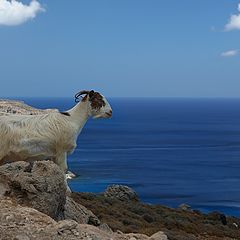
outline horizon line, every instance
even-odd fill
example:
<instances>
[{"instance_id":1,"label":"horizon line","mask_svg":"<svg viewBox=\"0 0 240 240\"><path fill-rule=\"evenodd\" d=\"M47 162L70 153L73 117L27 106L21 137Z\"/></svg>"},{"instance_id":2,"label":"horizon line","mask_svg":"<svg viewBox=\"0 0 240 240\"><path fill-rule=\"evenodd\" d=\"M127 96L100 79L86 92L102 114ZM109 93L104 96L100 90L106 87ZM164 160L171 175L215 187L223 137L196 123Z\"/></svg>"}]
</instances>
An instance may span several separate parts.
<instances>
[{"instance_id":1,"label":"horizon line","mask_svg":"<svg viewBox=\"0 0 240 240\"><path fill-rule=\"evenodd\" d=\"M106 96L106 98L116 98L135 99L240 99L240 96L200 96L201 97L197 96L155 96L151 97L147 96ZM35 99L39 98L44 99L44 98L49 99L59 98L66 99L70 99L75 97L73 95L72 97L66 96L2 96L1 98L0 96L0 100L9 99L28 99L30 98Z\"/></svg>"}]
</instances>

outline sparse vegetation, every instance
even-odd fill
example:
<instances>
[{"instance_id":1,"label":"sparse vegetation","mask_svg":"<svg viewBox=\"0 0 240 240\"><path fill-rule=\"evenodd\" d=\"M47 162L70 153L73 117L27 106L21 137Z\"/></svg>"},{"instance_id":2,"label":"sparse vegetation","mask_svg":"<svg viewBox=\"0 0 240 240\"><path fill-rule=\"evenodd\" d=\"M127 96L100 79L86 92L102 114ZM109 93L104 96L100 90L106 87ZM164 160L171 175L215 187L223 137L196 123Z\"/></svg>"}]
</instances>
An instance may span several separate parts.
<instances>
[{"instance_id":1,"label":"sparse vegetation","mask_svg":"<svg viewBox=\"0 0 240 240\"><path fill-rule=\"evenodd\" d=\"M232 217L226 217L222 214L216 212L209 214L203 214L198 211L190 210L186 211L179 209L174 209L158 205L149 205L134 201L120 201L116 199L110 199L103 196L90 193L72 193L72 198L77 202L82 204L92 211L96 215L98 216L101 221L107 223L114 231L119 230L123 232L136 232L150 235L160 230L165 232L168 236L170 240L195 240L199 239L220 240L240 239L240 232L233 223L235 223L240 226L240 219Z\"/></svg>"}]
</instances>

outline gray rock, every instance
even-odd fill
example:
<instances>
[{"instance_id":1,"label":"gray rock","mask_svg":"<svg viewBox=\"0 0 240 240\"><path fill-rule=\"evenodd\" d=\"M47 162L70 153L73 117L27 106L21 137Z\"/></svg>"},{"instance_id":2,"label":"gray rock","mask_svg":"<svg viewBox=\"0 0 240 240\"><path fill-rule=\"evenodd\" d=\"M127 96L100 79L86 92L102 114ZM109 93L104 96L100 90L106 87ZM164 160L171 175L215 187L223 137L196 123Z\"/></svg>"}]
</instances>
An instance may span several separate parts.
<instances>
[{"instance_id":1,"label":"gray rock","mask_svg":"<svg viewBox=\"0 0 240 240\"><path fill-rule=\"evenodd\" d=\"M161 233L154 235L150 238L143 234L138 234L132 233L128 234L124 234L119 231L118 233L104 231L97 227L91 225L85 224L80 224L73 220L62 220L57 222L48 216L32 208L26 207L19 205L14 202L9 198L0 199L0 240L38 240L42 239L47 240L109 240L128 240L132 239L139 240L166 240L166 238L161 238L165 236ZM9 215L14 217L10 217L11 221L6 222L6 219Z\"/></svg>"},{"instance_id":2,"label":"gray rock","mask_svg":"<svg viewBox=\"0 0 240 240\"><path fill-rule=\"evenodd\" d=\"M164 232L160 231L156 233L151 236L149 240L168 240L168 237L167 236Z\"/></svg>"},{"instance_id":3,"label":"gray rock","mask_svg":"<svg viewBox=\"0 0 240 240\"><path fill-rule=\"evenodd\" d=\"M100 225L99 228L100 229L108 233L112 234L113 232L113 230L107 225L109 224L104 223Z\"/></svg>"},{"instance_id":4,"label":"gray rock","mask_svg":"<svg viewBox=\"0 0 240 240\"><path fill-rule=\"evenodd\" d=\"M211 212L207 215L207 218L208 220L217 221L221 222L223 225L227 225L227 219L225 215L219 212L215 211Z\"/></svg>"},{"instance_id":5,"label":"gray rock","mask_svg":"<svg viewBox=\"0 0 240 240\"><path fill-rule=\"evenodd\" d=\"M128 186L120 185L111 185L105 190L104 195L105 197L113 199L117 199L123 201L138 201L138 197L135 191L129 187Z\"/></svg>"},{"instance_id":6,"label":"gray rock","mask_svg":"<svg viewBox=\"0 0 240 240\"><path fill-rule=\"evenodd\" d=\"M25 234L21 234L17 235L14 239L15 240L30 240L30 238Z\"/></svg>"},{"instance_id":7,"label":"gray rock","mask_svg":"<svg viewBox=\"0 0 240 240\"><path fill-rule=\"evenodd\" d=\"M8 196L15 200L19 204L24 206L28 206L38 210L41 212L46 214L56 220L64 219L64 207L66 200L66 184L64 179L64 175L60 169L57 165L50 161L37 161L33 163L23 162L17 162L6 164L0 167L0 197Z\"/></svg>"},{"instance_id":8,"label":"gray rock","mask_svg":"<svg viewBox=\"0 0 240 240\"><path fill-rule=\"evenodd\" d=\"M95 226L99 226L100 224L100 220L89 210L85 207L77 203L72 199L69 197L67 197L66 200L64 215L65 215L65 219L70 219L74 220L79 223L84 224L90 224Z\"/></svg>"},{"instance_id":9,"label":"gray rock","mask_svg":"<svg viewBox=\"0 0 240 240\"><path fill-rule=\"evenodd\" d=\"M178 209L185 211L193 211L191 208L191 206L183 203L182 205L181 203L178 207Z\"/></svg>"}]
</instances>

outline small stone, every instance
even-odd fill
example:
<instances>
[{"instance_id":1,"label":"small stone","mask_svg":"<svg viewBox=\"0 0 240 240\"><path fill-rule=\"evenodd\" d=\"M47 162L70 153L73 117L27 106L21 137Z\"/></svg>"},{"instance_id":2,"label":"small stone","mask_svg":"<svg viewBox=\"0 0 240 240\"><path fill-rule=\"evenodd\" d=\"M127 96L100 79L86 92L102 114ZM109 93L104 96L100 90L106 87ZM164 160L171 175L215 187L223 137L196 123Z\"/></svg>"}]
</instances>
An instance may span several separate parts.
<instances>
[{"instance_id":1,"label":"small stone","mask_svg":"<svg viewBox=\"0 0 240 240\"><path fill-rule=\"evenodd\" d=\"M95 215L93 216L92 214L90 217L89 215L88 224L96 226L99 226L100 225L100 221Z\"/></svg>"},{"instance_id":2,"label":"small stone","mask_svg":"<svg viewBox=\"0 0 240 240\"><path fill-rule=\"evenodd\" d=\"M178 209L185 211L192 211L191 206L183 203L183 204L180 205L179 204Z\"/></svg>"},{"instance_id":3,"label":"small stone","mask_svg":"<svg viewBox=\"0 0 240 240\"><path fill-rule=\"evenodd\" d=\"M30 239L27 235L23 234L22 235L18 235L13 239L16 240L30 240Z\"/></svg>"},{"instance_id":4,"label":"small stone","mask_svg":"<svg viewBox=\"0 0 240 240\"><path fill-rule=\"evenodd\" d=\"M76 222L72 220L61 220L63 221L59 221L56 226L57 228L58 233L60 234L65 233L70 234L68 233L72 231L70 230L76 229L77 225L78 225L77 222Z\"/></svg>"},{"instance_id":5,"label":"small stone","mask_svg":"<svg viewBox=\"0 0 240 240\"><path fill-rule=\"evenodd\" d=\"M237 225L234 221L233 226L236 226L234 227L238 228L238 223Z\"/></svg>"},{"instance_id":6,"label":"small stone","mask_svg":"<svg viewBox=\"0 0 240 240\"><path fill-rule=\"evenodd\" d=\"M149 240L168 240L168 237L167 236L164 232L160 231L156 233L151 236Z\"/></svg>"},{"instance_id":7,"label":"small stone","mask_svg":"<svg viewBox=\"0 0 240 240\"><path fill-rule=\"evenodd\" d=\"M104 223L100 225L99 228L100 229L108 233L112 234L113 233L112 229L107 225L109 224Z\"/></svg>"},{"instance_id":8,"label":"small stone","mask_svg":"<svg viewBox=\"0 0 240 240\"><path fill-rule=\"evenodd\" d=\"M79 236L79 232L77 231L72 231L75 236Z\"/></svg>"},{"instance_id":9,"label":"small stone","mask_svg":"<svg viewBox=\"0 0 240 240\"><path fill-rule=\"evenodd\" d=\"M6 216L6 221L11 222L12 222L16 219L15 218L13 214Z\"/></svg>"}]
</instances>

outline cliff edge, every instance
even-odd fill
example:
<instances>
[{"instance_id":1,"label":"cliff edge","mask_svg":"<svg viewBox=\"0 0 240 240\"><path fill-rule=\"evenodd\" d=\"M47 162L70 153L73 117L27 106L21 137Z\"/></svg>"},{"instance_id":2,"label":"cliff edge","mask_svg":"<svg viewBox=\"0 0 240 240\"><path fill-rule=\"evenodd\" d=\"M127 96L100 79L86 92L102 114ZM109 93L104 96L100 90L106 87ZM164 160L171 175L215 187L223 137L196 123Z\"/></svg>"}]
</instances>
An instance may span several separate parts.
<instances>
[{"instance_id":1,"label":"cliff edge","mask_svg":"<svg viewBox=\"0 0 240 240\"><path fill-rule=\"evenodd\" d=\"M67 195L66 187L63 174L57 165L50 161L37 161L33 163L23 162L18 162L10 163L0 166L0 239L5 240L12 239L19 240L42 239L70 239L75 240L79 239L92 240L149 240L166 240L167 236L161 232L154 234L150 237L146 235L133 233L125 234L119 231L113 232L109 226L100 221L98 217L85 207Z\"/></svg>"}]
</instances>

